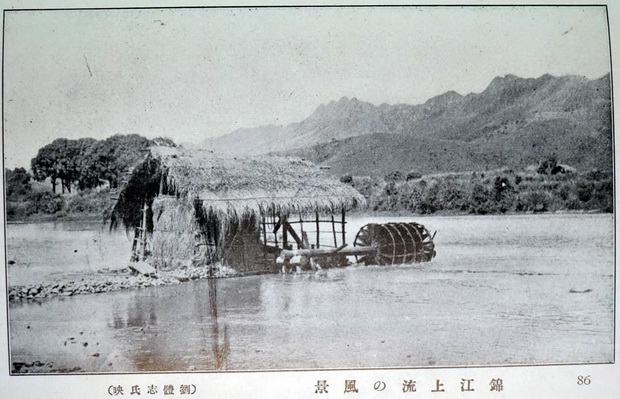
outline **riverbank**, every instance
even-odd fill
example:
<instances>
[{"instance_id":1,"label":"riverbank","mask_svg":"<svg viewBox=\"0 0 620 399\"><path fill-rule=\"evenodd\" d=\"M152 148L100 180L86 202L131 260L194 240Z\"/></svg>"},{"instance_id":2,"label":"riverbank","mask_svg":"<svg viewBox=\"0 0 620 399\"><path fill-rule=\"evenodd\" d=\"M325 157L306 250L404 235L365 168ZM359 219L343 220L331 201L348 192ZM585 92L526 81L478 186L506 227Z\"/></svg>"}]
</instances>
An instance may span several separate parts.
<instances>
[{"instance_id":1,"label":"riverbank","mask_svg":"<svg viewBox=\"0 0 620 399\"><path fill-rule=\"evenodd\" d=\"M597 208L587 209L569 209L541 210L530 209L528 210L507 210L503 212L476 213L468 210L450 209L441 209L437 210L432 213L417 213L408 209L394 209L388 210L379 208L374 210L362 210L349 212L347 216L366 217L411 217L413 218L428 215L443 217L462 216L486 214L517 215L544 214L586 214L613 213L608 209ZM32 215L28 217L20 219L7 221L8 224L43 223L52 222L101 222L103 226L107 224L103 216L99 214L87 214L78 213L74 214L51 215L41 214Z\"/></svg>"},{"instance_id":2,"label":"riverbank","mask_svg":"<svg viewBox=\"0 0 620 399\"><path fill-rule=\"evenodd\" d=\"M355 188L366 198L369 210L377 212L408 212L412 214L459 214L521 214L566 211L588 211L613 212L613 174L596 171L542 174L534 170L517 171L506 169L492 171L437 174L412 178L385 179L362 176L345 176L341 180Z\"/></svg>"},{"instance_id":3,"label":"riverbank","mask_svg":"<svg viewBox=\"0 0 620 399\"><path fill-rule=\"evenodd\" d=\"M510 214L567 211L613 212L613 173L593 170L584 172L566 171L557 174L541 173L534 168L521 170L505 169L475 172L443 173L428 175L392 175L384 177L356 176L348 175L341 177L341 181L352 186L367 199L367 212L380 212L372 214L381 215L386 211L388 215L433 214L463 215L470 214ZM115 201L109 189L97 190L87 190L73 194L62 195L49 192L34 192L22 197L12 198L7 197L7 221L12 222L65 221L80 220L103 220Z\"/></svg>"},{"instance_id":4,"label":"riverbank","mask_svg":"<svg viewBox=\"0 0 620 399\"><path fill-rule=\"evenodd\" d=\"M496 213L478 214L467 211L451 210L439 210L431 214L422 214L416 213L406 210L386 210L364 211L354 211L347 214L348 217L376 217L395 218L410 217L413 221L417 218L430 217L460 217L469 216L474 217L487 215L488 216L517 216L522 215L526 216L533 215L579 215L602 214L608 214L613 213L603 209L576 210L572 209L558 209L560 210L548 211L507 211L503 213Z\"/></svg>"},{"instance_id":5,"label":"riverbank","mask_svg":"<svg viewBox=\"0 0 620 399\"><path fill-rule=\"evenodd\" d=\"M113 194L109 189L93 190L87 190L66 194L53 193L38 185L37 189L20 195L15 194L6 196L6 217L8 221L25 221L56 220L96 219L103 220L113 203Z\"/></svg>"},{"instance_id":6,"label":"riverbank","mask_svg":"<svg viewBox=\"0 0 620 399\"><path fill-rule=\"evenodd\" d=\"M173 270L160 270L154 277L149 277L135 273L128 268L111 270L103 269L94 274L90 274L79 278L67 278L44 284L35 284L20 286L9 286L8 293L9 303L17 303L23 301L42 301L50 297L63 296L72 296L82 294L95 294L121 290L178 284L186 281L213 278L233 277L240 275L233 269L220 264L211 274L208 267L202 266L186 266Z\"/></svg>"}]
</instances>

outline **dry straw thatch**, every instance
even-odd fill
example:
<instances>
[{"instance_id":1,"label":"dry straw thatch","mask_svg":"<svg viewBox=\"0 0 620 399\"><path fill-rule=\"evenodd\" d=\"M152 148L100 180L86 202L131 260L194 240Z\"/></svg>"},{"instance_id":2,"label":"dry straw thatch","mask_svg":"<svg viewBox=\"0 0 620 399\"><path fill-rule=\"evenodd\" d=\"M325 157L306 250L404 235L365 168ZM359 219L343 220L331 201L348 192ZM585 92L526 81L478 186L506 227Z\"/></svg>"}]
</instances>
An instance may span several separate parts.
<instances>
[{"instance_id":1,"label":"dry straw thatch","mask_svg":"<svg viewBox=\"0 0 620 399\"><path fill-rule=\"evenodd\" d=\"M153 218L153 233L151 239L151 254L156 262L157 268L173 265L175 261L190 261L194 255L195 245L195 232L199 227L196 221L193 207L186 201L179 201L176 197L161 196L154 199L152 204Z\"/></svg>"},{"instance_id":2,"label":"dry straw thatch","mask_svg":"<svg viewBox=\"0 0 620 399\"><path fill-rule=\"evenodd\" d=\"M142 164L137 166L121 192L112 212L112 227L122 223L129 228L139 225L141 217L140 210L144 203L153 204L153 199L161 194L171 196L187 203L159 216L159 224L163 230L179 231L193 227L195 214L189 211L193 208L203 215L203 219L216 220L222 232L227 230L226 225L248 219L259 220L261 215L286 215L296 213L334 213L365 205L364 197L354 189L323 173L313 164L304 160L271 156L240 158L229 158L218 156L209 151L166 147L153 147ZM146 227L153 231L153 225Z\"/></svg>"},{"instance_id":3,"label":"dry straw thatch","mask_svg":"<svg viewBox=\"0 0 620 399\"><path fill-rule=\"evenodd\" d=\"M153 230L163 232L175 232L184 231L189 232L196 231L199 227L196 220L194 212L194 207L187 201L180 201L175 197L162 195L154 199L151 207L153 214Z\"/></svg>"}]
</instances>

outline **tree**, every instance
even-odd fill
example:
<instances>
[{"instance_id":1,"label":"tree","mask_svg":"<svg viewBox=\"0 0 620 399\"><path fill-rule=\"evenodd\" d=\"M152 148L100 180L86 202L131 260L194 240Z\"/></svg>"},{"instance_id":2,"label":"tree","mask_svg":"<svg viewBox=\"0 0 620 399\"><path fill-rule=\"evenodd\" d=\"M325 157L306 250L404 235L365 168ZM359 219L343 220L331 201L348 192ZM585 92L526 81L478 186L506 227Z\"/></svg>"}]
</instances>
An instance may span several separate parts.
<instances>
[{"instance_id":1,"label":"tree","mask_svg":"<svg viewBox=\"0 0 620 399\"><path fill-rule=\"evenodd\" d=\"M101 172L104 166L98 154L99 148L101 142L93 139L79 139L80 144L79 145L80 153L76 162L78 173L77 179L78 189L82 190L95 188L100 186L104 183L101 178Z\"/></svg>"},{"instance_id":2,"label":"tree","mask_svg":"<svg viewBox=\"0 0 620 399\"><path fill-rule=\"evenodd\" d=\"M13 170L5 169L5 174L7 186L6 189L6 194L7 198L25 195L31 191L31 175L23 168L17 168Z\"/></svg>"},{"instance_id":3,"label":"tree","mask_svg":"<svg viewBox=\"0 0 620 399\"><path fill-rule=\"evenodd\" d=\"M31 162L31 166L34 176L37 181L42 181L49 177L52 185L52 191L56 194L56 185L58 180L60 180L62 192L66 191L71 192L72 184L77 182L80 189L89 188L99 182L93 175L90 165L89 155L97 145L98 141L91 138L84 138L76 140L72 140L64 138L54 140L51 144L45 146L40 149L37 155Z\"/></svg>"},{"instance_id":4,"label":"tree","mask_svg":"<svg viewBox=\"0 0 620 399\"><path fill-rule=\"evenodd\" d=\"M114 135L105 140L100 141L90 138L71 140L64 138L58 139L40 149L37 156L30 162L35 180L42 181L49 177L55 194L57 181L60 180L63 193L71 190L72 185L76 183L79 190L96 188L107 182L112 189L118 187L123 176L146 155L148 148L152 145L177 146L172 140L165 138L158 138L152 141L136 134L130 135Z\"/></svg>"},{"instance_id":5,"label":"tree","mask_svg":"<svg viewBox=\"0 0 620 399\"><path fill-rule=\"evenodd\" d=\"M153 144L150 140L136 134L130 135L114 135L99 143L97 150L98 161L100 165L100 178L109 182L110 187L114 188L118 187L121 179L124 174L128 173L129 169L145 157L147 149Z\"/></svg>"},{"instance_id":6,"label":"tree","mask_svg":"<svg viewBox=\"0 0 620 399\"><path fill-rule=\"evenodd\" d=\"M33 172L33 177L38 181L42 181L49 177L52 185L52 190L55 194L57 181L63 169L63 162L66 162L66 156L65 152L67 139L57 139L50 144L43 147L39 150L37 156L31 160L31 168Z\"/></svg>"}]
</instances>

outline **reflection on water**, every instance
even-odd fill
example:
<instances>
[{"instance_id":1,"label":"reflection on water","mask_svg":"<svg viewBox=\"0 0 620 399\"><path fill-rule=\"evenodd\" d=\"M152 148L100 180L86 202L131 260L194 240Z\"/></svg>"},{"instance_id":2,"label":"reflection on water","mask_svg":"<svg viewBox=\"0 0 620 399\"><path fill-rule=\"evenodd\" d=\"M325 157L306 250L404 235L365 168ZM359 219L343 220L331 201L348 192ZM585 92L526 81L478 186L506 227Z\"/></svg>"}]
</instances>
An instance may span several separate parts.
<instances>
[{"instance_id":1,"label":"reflection on water","mask_svg":"<svg viewBox=\"0 0 620 399\"><path fill-rule=\"evenodd\" d=\"M151 327L157 324L157 318L154 306L152 303L146 306L137 302L131 304L127 312L122 314L116 313L113 314L111 323L108 326L118 329L130 327L140 327L144 326Z\"/></svg>"},{"instance_id":2,"label":"reflection on water","mask_svg":"<svg viewBox=\"0 0 620 399\"><path fill-rule=\"evenodd\" d=\"M169 370L227 370L230 366L229 356L230 346L227 324L220 320L218 314L218 285L222 284L221 280L213 279L203 282L191 292L196 295L172 295L169 300L160 302L157 295L133 295L130 301L125 302L126 307L115 307L107 324L109 330L115 330L114 339L123 350L131 348L131 362L136 370L150 371ZM177 355L179 350L185 353L181 356ZM199 289L207 289L206 294Z\"/></svg>"},{"instance_id":3,"label":"reflection on water","mask_svg":"<svg viewBox=\"0 0 620 399\"><path fill-rule=\"evenodd\" d=\"M221 341L220 338L217 305L217 280L212 278L209 282L209 306L211 318L211 326L212 324L211 335L213 358L214 362L213 367L214 370L226 370L229 366L228 357L230 349L226 325L223 326L223 336Z\"/></svg>"},{"instance_id":4,"label":"reflection on water","mask_svg":"<svg viewBox=\"0 0 620 399\"><path fill-rule=\"evenodd\" d=\"M427 264L389 267L361 266L325 270L318 274L268 275L186 282L178 285L53 299L40 304L12 304L9 312L12 361L54 362L56 367L81 367L81 371L102 372L217 370L255 370L526 364L592 362L609 362L613 357L613 218L609 215L553 215L546 217L537 216L428 218L422 222L439 231L437 238L438 257ZM368 220L353 221L351 231Z\"/></svg>"}]
</instances>

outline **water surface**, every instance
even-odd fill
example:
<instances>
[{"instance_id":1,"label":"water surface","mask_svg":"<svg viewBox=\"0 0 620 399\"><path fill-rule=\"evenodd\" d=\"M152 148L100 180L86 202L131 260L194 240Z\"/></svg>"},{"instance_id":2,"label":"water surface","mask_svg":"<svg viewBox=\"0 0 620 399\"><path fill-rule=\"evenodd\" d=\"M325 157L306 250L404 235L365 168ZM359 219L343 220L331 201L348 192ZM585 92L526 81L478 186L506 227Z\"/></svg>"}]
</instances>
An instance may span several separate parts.
<instances>
[{"instance_id":1,"label":"water surface","mask_svg":"<svg viewBox=\"0 0 620 399\"><path fill-rule=\"evenodd\" d=\"M613 308L614 264L612 215L533 215L390 218L354 218L348 226L350 243L360 226L368 222L417 220L436 232L437 257L430 263L405 266L356 266L327 270L316 274L268 275L184 283L171 286L51 299L40 303L20 303L10 307L11 361L53 362L54 368L77 367L86 372L307 369L577 363L611 362L613 358ZM34 238L18 232L31 226L8 226L9 258L30 247L30 269L51 267L38 265L35 242L48 240L45 228ZM126 260L119 243L130 245L124 237L112 235L102 239L100 262L90 259L88 268L125 266ZM57 262L72 253L52 254L47 252L64 247L61 242L43 247L40 256ZM12 271L9 266L9 281L26 278ZM89 240L96 231L81 231L78 236ZM66 269L73 273L80 270L79 261ZM15 236L27 241L14 245Z\"/></svg>"}]
</instances>

